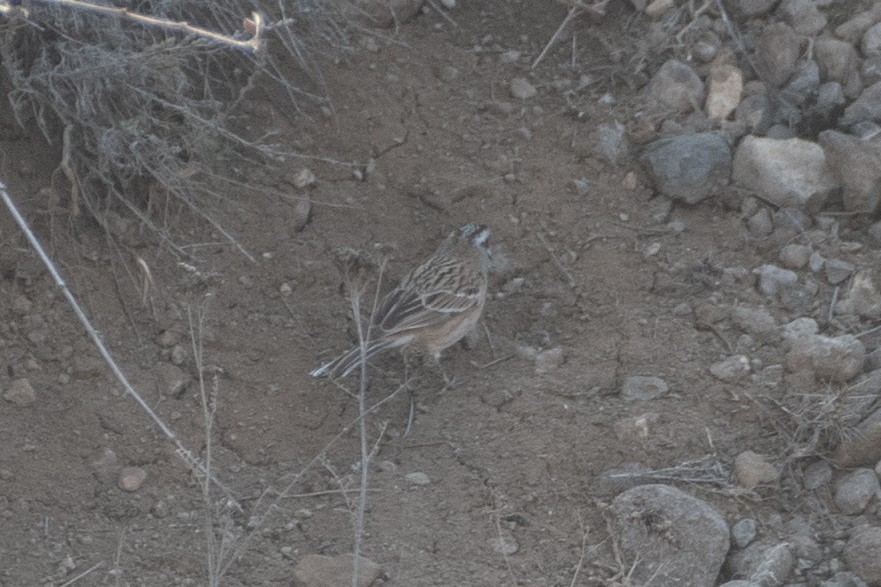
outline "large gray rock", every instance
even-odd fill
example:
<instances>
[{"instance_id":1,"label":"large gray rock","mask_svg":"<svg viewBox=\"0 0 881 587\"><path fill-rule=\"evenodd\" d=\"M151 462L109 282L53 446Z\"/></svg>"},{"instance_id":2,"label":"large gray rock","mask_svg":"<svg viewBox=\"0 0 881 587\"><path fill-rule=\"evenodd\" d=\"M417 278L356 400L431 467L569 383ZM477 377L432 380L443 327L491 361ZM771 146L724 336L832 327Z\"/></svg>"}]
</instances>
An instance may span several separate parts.
<instances>
[{"instance_id":1,"label":"large gray rock","mask_svg":"<svg viewBox=\"0 0 881 587\"><path fill-rule=\"evenodd\" d=\"M783 0L777 12L783 19L788 24L799 34L813 36L819 33L827 25L827 17L818 9L816 0Z\"/></svg>"},{"instance_id":2,"label":"large gray rock","mask_svg":"<svg viewBox=\"0 0 881 587\"><path fill-rule=\"evenodd\" d=\"M868 10L857 14L835 28L835 36L855 45L859 42L867 30L876 23L881 21L881 4L877 4Z\"/></svg>"},{"instance_id":3,"label":"large gray rock","mask_svg":"<svg viewBox=\"0 0 881 587\"><path fill-rule=\"evenodd\" d=\"M859 576L862 580L871 585L881 584L881 542L881 528L873 526L860 526L852 531L844 551L844 558L851 570Z\"/></svg>"},{"instance_id":4,"label":"large gray rock","mask_svg":"<svg viewBox=\"0 0 881 587\"><path fill-rule=\"evenodd\" d=\"M871 272L863 270L855 274L848 290L838 301L835 308L836 313L842 315L850 314L866 318L875 319L881 318L881 296L874 284Z\"/></svg>"},{"instance_id":5,"label":"large gray rock","mask_svg":"<svg viewBox=\"0 0 881 587\"><path fill-rule=\"evenodd\" d=\"M852 335L842 335L835 338L816 335L806 335L791 341L791 348L786 357L787 366L791 372L812 371L819 379L839 383L843 383L851 379L862 371L866 355L865 347L859 339Z\"/></svg>"},{"instance_id":6,"label":"large gray rock","mask_svg":"<svg viewBox=\"0 0 881 587\"><path fill-rule=\"evenodd\" d=\"M873 470L866 468L859 468L839 478L835 485L834 501L841 512L847 515L855 515L861 513L881 489L878 479Z\"/></svg>"},{"instance_id":7,"label":"large gray rock","mask_svg":"<svg viewBox=\"0 0 881 587\"><path fill-rule=\"evenodd\" d=\"M825 152L827 161L834 175L843 186L843 203L847 211L874 214L881 203L881 146L834 130L829 130L819 133L819 142Z\"/></svg>"},{"instance_id":8,"label":"large gray rock","mask_svg":"<svg viewBox=\"0 0 881 587\"><path fill-rule=\"evenodd\" d=\"M814 57L818 64L823 81L837 81L844 85L852 73L856 71L859 63L858 55L854 46L847 42L832 38L822 37L814 41Z\"/></svg>"},{"instance_id":9,"label":"large gray rock","mask_svg":"<svg viewBox=\"0 0 881 587\"><path fill-rule=\"evenodd\" d=\"M765 26L757 42L756 55L758 67L764 81L768 82L772 87L779 87L786 83L795 71L797 61L801 51L801 41L799 37L790 26L781 22Z\"/></svg>"},{"instance_id":10,"label":"large gray rock","mask_svg":"<svg viewBox=\"0 0 881 587\"><path fill-rule=\"evenodd\" d=\"M881 80L864 89L856 100L846 107L844 114L839 121L839 125L848 126L861 122L868 121L881 122Z\"/></svg>"},{"instance_id":11,"label":"large gray rock","mask_svg":"<svg viewBox=\"0 0 881 587\"><path fill-rule=\"evenodd\" d=\"M847 437L842 440L836 448L833 454L833 460L838 467L849 467L875 464L881 457L881 407L873 412L856 426Z\"/></svg>"},{"instance_id":12,"label":"large gray rock","mask_svg":"<svg viewBox=\"0 0 881 587\"><path fill-rule=\"evenodd\" d=\"M681 113L700 109L704 101L705 92L703 83L695 71L688 65L676 59L670 59L661 66L649 83L648 90L650 98L658 103L662 107Z\"/></svg>"},{"instance_id":13,"label":"large gray rock","mask_svg":"<svg viewBox=\"0 0 881 587\"><path fill-rule=\"evenodd\" d=\"M696 203L714 194L719 186L727 184L731 171L731 150L726 139L722 135L713 133L700 133L692 135L685 135L657 140L646 147L641 159L659 192L673 199L690 204Z\"/></svg>"},{"instance_id":14,"label":"large gray rock","mask_svg":"<svg viewBox=\"0 0 881 587\"><path fill-rule=\"evenodd\" d=\"M781 585L785 583L793 568L795 561L790 545L786 543L769 544L769 543L756 542L729 557L727 565L730 574L734 579L748 580L763 587L771 587Z\"/></svg>"},{"instance_id":15,"label":"large gray rock","mask_svg":"<svg viewBox=\"0 0 881 587\"><path fill-rule=\"evenodd\" d=\"M723 518L705 502L676 488L664 485L643 485L629 490L616 497L612 504L613 523L623 555L630 561L638 559L642 562L634 568L631 578L634 584L650 584L655 587L688 585L694 587L710 587L714 585L729 548L729 529Z\"/></svg>"},{"instance_id":16,"label":"large gray rock","mask_svg":"<svg viewBox=\"0 0 881 587\"><path fill-rule=\"evenodd\" d=\"M818 144L802 139L773 139L748 136L742 140L735 153L733 165L733 178L735 183L744 188L755 192L780 207L791 206L798 207L814 212L820 209L830 194L839 186L828 165L824 151Z\"/></svg>"},{"instance_id":17,"label":"large gray rock","mask_svg":"<svg viewBox=\"0 0 881 587\"><path fill-rule=\"evenodd\" d=\"M863 55L867 56L881 52L881 21L868 29L864 34L862 38L860 47Z\"/></svg>"}]
</instances>

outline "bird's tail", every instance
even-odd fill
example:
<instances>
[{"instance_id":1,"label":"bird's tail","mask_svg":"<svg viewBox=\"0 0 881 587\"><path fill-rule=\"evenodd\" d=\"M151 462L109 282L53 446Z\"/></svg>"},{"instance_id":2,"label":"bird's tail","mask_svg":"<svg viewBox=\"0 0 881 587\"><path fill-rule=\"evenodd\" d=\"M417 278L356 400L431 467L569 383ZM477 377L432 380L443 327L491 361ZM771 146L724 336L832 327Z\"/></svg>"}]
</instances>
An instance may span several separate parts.
<instances>
[{"instance_id":1,"label":"bird's tail","mask_svg":"<svg viewBox=\"0 0 881 587\"><path fill-rule=\"evenodd\" d=\"M342 378L347 376L361 363L361 346L351 349L329 362L312 371L310 375L314 377L326 377L332 379ZM365 361L384 351L401 345L400 341L392 339L378 339L378 340L368 343L364 358Z\"/></svg>"}]
</instances>

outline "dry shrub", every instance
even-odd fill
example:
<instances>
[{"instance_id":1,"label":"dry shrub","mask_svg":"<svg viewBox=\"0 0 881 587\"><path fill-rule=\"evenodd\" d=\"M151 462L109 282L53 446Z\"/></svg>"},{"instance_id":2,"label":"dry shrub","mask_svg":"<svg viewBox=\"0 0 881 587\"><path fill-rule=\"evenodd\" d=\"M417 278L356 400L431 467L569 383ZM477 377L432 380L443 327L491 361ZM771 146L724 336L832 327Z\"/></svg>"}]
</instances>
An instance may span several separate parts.
<instances>
[{"instance_id":1,"label":"dry shrub","mask_svg":"<svg viewBox=\"0 0 881 587\"><path fill-rule=\"evenodd\" d=\"M245 137L242 106L260 90L289 98L294 112L307 100L322 101L322 86L316 58L321 52L347 50L348 44L341 24L340 3L317 0L279 0L269 16L264 50L255 53L174 31L89 12L59 4L32 2L29 19L9 19L0 23L0 56L15 116L22 126L37 125L49 142L62 144L64 156L52 185L75 216L82 206L103 225L106 210L125 211L171 241L165 222L156 220L155 208L165 208L168 201L179 203L212 222L210 209L230 196L261 192L247 171L260 165L263 170L297 154L288 152L269 135ZM135 1L128 10L230 34L243 29L243 20L260 8L251 3L235 0Z\"/></svg>"}]
</instances>

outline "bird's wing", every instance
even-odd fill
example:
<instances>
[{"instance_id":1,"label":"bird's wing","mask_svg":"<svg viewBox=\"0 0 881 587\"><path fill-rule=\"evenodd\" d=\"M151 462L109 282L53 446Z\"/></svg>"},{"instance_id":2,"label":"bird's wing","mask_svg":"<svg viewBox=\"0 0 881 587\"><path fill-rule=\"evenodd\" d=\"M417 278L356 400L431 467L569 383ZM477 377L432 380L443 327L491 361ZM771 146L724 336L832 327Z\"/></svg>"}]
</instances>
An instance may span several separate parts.
<instances>
[{"instance_id":1,"label":"bird's wing","mask_svg":"<svg viewBox=\"0 0 881 587\"><path fill-rule=\"evenodd\" d=\"M385 333L402 331L433 326L444 322L452 315L459 314L472 308L479 302L480 294L478 287L460 291L437 290L425 292L419 292L409 288L400 288L390 292L383 301L377 314L379 327Z\"/></svg>"}]
</instances>

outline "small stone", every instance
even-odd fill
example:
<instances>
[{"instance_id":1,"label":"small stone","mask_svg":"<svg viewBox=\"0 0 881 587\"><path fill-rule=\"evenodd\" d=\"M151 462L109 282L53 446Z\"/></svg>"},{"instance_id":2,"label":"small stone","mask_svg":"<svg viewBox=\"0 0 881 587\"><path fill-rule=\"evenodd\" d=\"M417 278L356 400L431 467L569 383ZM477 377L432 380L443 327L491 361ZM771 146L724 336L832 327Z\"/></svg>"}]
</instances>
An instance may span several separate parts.
<instances>
[{"instance_id":1,"label":"small stone","mask_svg":"<svg viewBox=\"0 0 881 587\"><path fill-rule=\"evenodd\" d=\"M153 374L157 389L161 395L175 397L179 397L185 391L187 387L192 381L192 377L186 373L177 366L166 363L161 363L153 369Z\"/></svg>"},{"instance_id":2,"label":"small stone","mask_svg":"<svg viewBox=\"0 0 881 587\"><path fill-rule=\"evenodd\" d=\"M745 97L738 105L735 112L735 120L745 125L748 132L755 133L764 133L769 128L771 121L771 105L767 96L760 94L755 94Z\"/></svg>"},{"instance_id":3,"label":"small stone","mask_svg":"<svg viewBox=\"0 0 881 587\"><path fill-rule=\"evenodd\" d=\"M770 211L766 208L760 208L757 212L750 217L747 222L747 226L752 234L758 237L762 237L770 235L774 230L774 225Z\"/></svg>"},{"instance_id":4,"label":"small stone","mask_svg":"<svg viewBox=\"0 0 881 587\"><path fill-rule=\"evenodd\" d=\"M668 392L668 385L664 380L658 377L650 376L630 376L624 382L622 386L621 394L624 399L628 401L643 400L650 400L655 399L664 395Z\"/></svg>"},{"instance_id":5,"label":"small stone","mask_svg":"<svg viewBox=\"0 0 881 587\"><path fill-rule=\"evenodd\" d=\"M827 161L834 175L843 187L842 199L846 211L863 213L869 215L875 214L881 204L881 145L833 130L827 130L819 133L819 141L826 155Z\"/></svg>"},{"instance_id":6,"label":"small stone","mask_svg":"<svg viewBox=\"0 0 881 587\"><path fill-rule=\"evenodd\" d=\"M744 355L735 355L724 360L713 364L709 369L711 374L718 379L725 382L731 382L739 380L747 376L751 371L750 360Z\"/></svg>"},{"instance_id":7,"label":"small stone","mask_svg":"<svg viewBox=\"0 0 881 587\"><path fill-rule=\"evenodd\" d=\"M796 33L808 36L814 36L821 32L825 27L827 23L827 17L818 9L816 0L784 0L776 12L793 28Z\"/></svg>"},{"instance_id":8,"label":"small stone","mask_svg":"<svg viewBox=\"0 0 881 587\"><path fill-rule=\"evenodd\" d=\"M733 554L728 561L728 567L732 576L745 578L763 587L775 587L784 585L794 566L795 560L789 544L785 543L774 543L755 542L744 549Z\"/></svg>"},{"instance_id":9,"label":"small stone","mask_svg":"<svg viewBox=\"0 0 881 587\"><path fill-rule=\"evenodd\" d=\"M119 488L127 492L134 492L140 489L146 480L147 478L147 471L140 467L125 467L120 473L118 481Z\"/></svg>"},{"instance_id":10,"label":"small stone","mask_svg":"<svg viewBox=\"0 0 881 587\"><path fill-rule=\"evenodd\" d=\"M451 10L455 9L457 5L457 1L455 0L440 0L441 5L447 10Z\"/></svg>"},{"instance_id":11,"label":"small stone","mask_svg":"<svg viewBox=\"0 0 881 587\"><path fill-rule=\"evenodd\" d=\"M164 348L169 348L181 342L181 336L179 332L169 329L167 329L162 331L157 341L160 346Z\"/></svg>"},{"instance_id":12,"label":"small stone","mask_svg":"<svg viewBox=\"0 0 881 587\"><path fill-rule=\"evenodd\" d=\"M13 312L18 315L21 316L29 314L32 308L33 304L28 298L22 295L18 295L13 302L12 307Z\"/></svg>"},{"instance_id":13,"label":"small stone","mask_svg":"<svg viewBox=\"0 0 881 587\"><path fill-rule=\"evenodd\" d=\"M422 486L429 485L431 481L427 474L420 472L414 472L406 475L405 479L409 484L418 486Z\"/></svg>"},{"instance_id":14,"label":"small stone","mask_svg":"<svg viewBox=\"0 0 881 587\"><path fill-rule=\"evenodd\" d=\"M825 260L819 252L815 251L810 255L808 266L811 272L816 273L823 269L824 263L825 265Z\"/></svg>"},{"instance_id":15,"label":"small stone","mask_svg":"<svg viewBox=\"0 0 881 587\"><path fill-rule=\"evenodd\" d=\"M518 62L522 56L522 52L517 50L510 50L502 53L499 57L500 62L508 64Z\"/></svg>"},{"instance_id":16,"label":"small stone","mask_svg":"<svg viewBox=\"0 0 881 587\"><path fill-rule=\"evenodd\" d=\"M848 262L836 259L826 259L824 265L825 274L828 282L832 285L836 285L847 279L854 271L854 265Z\"/></svg>"},{"instance_id":17,"label":"small stone","mask_svg":"<svg viewBox=\"0 0 881 587\"><path fill-rule=\"evenodd\" d=\"M842 439L833 454L834 464L839 467L870 466L881 459L881 407L871 413L852 429L846 438Z\"/></svg>"},{"instance_id":18,"label":"small stone","mask_svg":"<svg viewBox=\"0 0 881 587\"><path fill-rule=\"evenodd\" d=\"M844 558L847 564L858 577L868 584L873 585L881 584L881 556L877 553L881 552L881 527L864 525L853 529L844 551Z\"/></svg>"},{"instance_id":19,"label":"small stone","mask_svg":"<svg viewBox=\"0 0 881 587\"><path fill-rule=\"evenodd\" d=\"M753 271L753 272L759 275L759 288L762 293L770 297L776 297L784 290L792 287L796 285L798 281L798 277L795 272L772 265L763 265Z\"/></svg>"},{"instance_id":20,"label":"small stone","mask_svg":"<svg viewBox=\"0 0 881 587\"><path fill-rule=\"evenodd\" d=\"M809 490L816 490L826 485L832 480L833 472L831 467L828 462L821 460L810 463L805 469L803 473L803 483L805 488Z\"/></svg>"},{"instance_id":21,"label":"small stone","mask_svg":"<svg viewBox=\"0 0 881 587\"><path fill-rule=\"evenodd\" d=\"M509 530L502 528L498 536L491 538L487 540L488 544L492 547L495 552L504 556L509 556L515 554L519 549L519 545L513 535Z\"/></svg>"},{"instance_id":22,"label":"small stone","mask_svg":"<svg viewBox=\"0 0 881 587\"><path fill-rule=\"evenodd\" d=\"M831 381L837 383L843 383L851 379L862 371L865 361L866 352L863 343L853 335L843 335L833 338L815 334L805 336L791 341L791 348L786 357L787 366L791 373L806 370L812 370L819 379Z\"/></svg>"},{"instance_id":23,"label":"small stone","mask_svg":"<svg viewBox=\"0 0 881 587\"><path fill-rule=\"evenodd\" d=\"M188 360L189 354L187 347L182 344L176 344L171 350L171 360L173 364L178 366L182 365Z\"/></svg>"},{"instance_id":24,"label":"small stone","mask_svg":"<svg viewBox=\"0 0 881 587\"><path fill-rule=\"evenodd\" d=\"M23 378L13 380L9 388L3 394L3 398L17 406L21 407L29 405L36 401L36 393L28 379Z\"/></svg>"},{"instance_id":25,"label":"small stone","mask_svg":"<svg viewBox=\"0 0 881 587\"><path fill-rule=\"evenodd\" d=\"M580 178L578 179L572 180L572 185L573 189L578 196L583 196L587 195L590 191L590 185L589 181L585 178Z\"/></svg>"},{"instance_id":26,"label":"small stone","mask_svg":"<svg viewBox=\"0 0 881 587\"><path fill-rule=\"evenodd\" d=\"M755 520L750 518L745 518L740 520L732 526L731 530L732 538L736 546L742 549L749 545L755 538L757 534L757 524Z\"/></svg>"},{"instance_id":27,"label":"small stone","mask_svg":"<svg viewBox=\"0 0 881 587\"><path fill-rule=\"evenodd\" d=\"M780 474L778 470L762 456L751 451L744 451L736 457L734 466L735 470L735 474L738 484L750 491L761 485L774 484L778 481Z\"/></svg>"},{"instance_id":28,"label":"small stone","mask_svg":"<svg viewBox=\"0 0 881 587\"><path fill-rule=\"evenodd\" d=\"M293 570L295 584L302 587L335 587L353 584L354 555L346 554L335 556L329 556L314 554L309 554L302 557L299 562ZM354 587L368 587L375 582L380 575L382 570L378 564L364 557L359 557L358 564L358 572Z\"/></svg>"},{"instance_id":29,"label":"small stone","mask_svg":"<svg viewBox=\"0 0 881 587\"><path fill-rule=\"evenodd\" d=\"M294 176L292 180L293 185L298 189L303 189L314 186L318 183L316 177L312 171L307 168L301 168Z\"/></svg>"},{"instance_id":30,"label":"small stone","mask_svg":"<svg viewBox=\"0 0 881 587\"><path fill-rule=\"evenodd\" d=\"M854 47L848 42L828 37L820 37L814 41L814 56L820 69L821 79L825 81L837 81L845 85L849 76L856 70L858 62L858 56Z\"/></svg>"},{"instance_id":31,"label":"small stone","mask_svg":"<svg viewBox=\"0 0 881 587\"><path fill-rule=\"evenodd\" d=\"M562 365L565 359L563 349L560 347L556 347L551 349L545 350L538 353L535 358L535 371L537 374L541 374L549 372L557 368Z\"/></svg>"},{"instance_id":32,"label":"small stone","mask_svg":"<svg viewBox=\"0 0 881 587\"><path fill-rule=\"evenodd\" d=\"M293 228L296 233L302 232L310 222L312 211L312 204L310 198L299 198L294 206L293 215Z\"/></svg>"},{"instance_id":33,"label":"small stone","mask_svg":"<svg viewBox=\"0 0 881 587\"><path fill-rule=\"evenodd\" d=\"M616 165L622 163L629 156L630 148L626 134L626 128L619 122L615 121L614 123L601 123L588 135L588 148L591 154L612 164Z\"/></svg>"},{"instance_id":34,"label":"small stone","mask_svg":"<svg viewBox=\"0 0 881 587\"><path fill-rule=\"evenodd\" d=\"M529 81L524 78L515 78L511 80L509 88L512 96L517 99L525 100L533 97L537 95L537 90Z\"/></svg>"},{"instance_id":35,"label":"small stone","mask_svg":"<svg viewBox=\"0 0 881 587\"><path fill-rule=\"evenodd\" d=\"M682 113L699 110L704 101L704 88L703 83L693 68L676 59L670 59L663 64L654 75L647 88L648 95L661 106Z\"/></svg>"},{"instance_id":36,"label":"small stone","mask_svg":"<svg viewBox=\"0 0 881 587\"><path fill-rule=\"evenodd\" d=\"M675 0L651 0L645 8L644 12L649 18L658 19L662 17L675 6Z\"/></svg>"},{"instance_id":37,"label":"small stone","mask_svg":"<svg viewBox=\"0 0 881 587\"><path fill-rule=\"evenodd\" d=\"M743 88L743 73L735 66L726 64L711 68L709 87L705 107L708 118L718 120L726 120L739 104Z\"/></svg>"},{"instance_id":38,"label":"small stone","mask_svg":"<svg viewBox=\"0 0 881 587\"><path fill-rule=\"evenodd\" d=\"M731 171L731 150L726 139L722 135L714 133L700 133L692 135L684 135L657 140L646 146L640 159L660 193L672 199L689 204L695 204L715 194L720 187L727 184Z\"/></svg>"},{"instance_id":39,"label":"small stone","mask_svg":"<svg viewBox=\"0 0 881 587\"><path fill-rule=\"evenodd\" d=\"M836 82L827 82L820 85L817 91L816 106L819 111L824 112L830 112L835 108L845 104L846 100L843 89L840 83Z\"/></svg>"},{"instance_id":40,"label":"small stone","mask_svg":"<svg viewBox=\"0 0 881 587\"><path fill-rule=\"evenodd\" d=\"M735 324L745 332L750 334L763 341L774 341L779 335L779 329L775 319L766 308L753 308L746 306L736 306L732 313L732 318Z\"/></svg>"},{"instance_id":41,"label":"small stone","mask_svg":"<svg viewBox=\"0 0 881 587\"><path fill-rule=\"evenodd\" d=\"M379 463L379 467L382 472L387 473L393 473L397 472L398 466L392 461L388 460L384 460Z\"/></svg>"},{"instance_id":42,"label":"small stone","mask_svg":"<svg viewBox=\"0 0 881 587\"><path fill-rule=\"evenodd\" d=\"M810 246L791 243L784 246L781 250L778 257L783 266L792 269L802 269L807 265L812 251Z\"/></svg>"},{"instance_id":43,"label":"small stone","mask_svg":"<svg viewBox=\"0 0 881 587\"><path fill-rule=\"evenodd\" d=\"M855 45L859 43L864 34L871 26L877 22L879 17L881 17L876 6L875 10L866 10L855 15L840 25L835 30L835 36L839 38Z\"/></svg>"},{"instance_id":44,"label":"small stone","mask_svg":"<svg viewBox=\"0 0 881 587\"><path fill-rule=\"evenodd\" d=\"M795 71L796 64L801 52L801 40L789 25L779 22L766 26L759 37L757 42L756 53L758 64L764 78L774 87L780 87L786 83Z\"/></svg>"},{"instance_id":45,"label":"small stone","mask_svg":"<svg viewBox=\"0 0 881 587\"><path fill-rule=\"evenodd\" d=\"M454 66L450 65L445 65L440 68L438 73L438 77L443 81L449 83L454 81L460 77L461 73L459 69Z\"/></svg>"},{"instance_id":46,"label":"small stone","mask_svg":"<svg viewBox=\"0 0 881 587\"><path fill-rule=\"evenodd\" d=\"M840 478L835 484L835 490L834 499L837 507L844 515L855 515L861 513L869 503L881 490L878 479L873 470L865 468L861 468L853 471Z\"/></svg>"},{"instance_id":47,"label":"small stone","mask_svg":"<svg viewBox=\"0 0 881 587\"><path fill-rule=\"evenodd\" d=\"M860 45L863 55L867 56L881 52L881 21L868 29L863 36Z\"/></svg>"}]
</instances>

